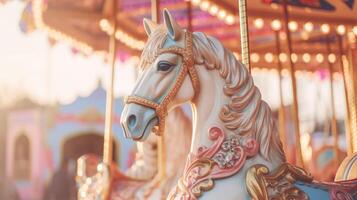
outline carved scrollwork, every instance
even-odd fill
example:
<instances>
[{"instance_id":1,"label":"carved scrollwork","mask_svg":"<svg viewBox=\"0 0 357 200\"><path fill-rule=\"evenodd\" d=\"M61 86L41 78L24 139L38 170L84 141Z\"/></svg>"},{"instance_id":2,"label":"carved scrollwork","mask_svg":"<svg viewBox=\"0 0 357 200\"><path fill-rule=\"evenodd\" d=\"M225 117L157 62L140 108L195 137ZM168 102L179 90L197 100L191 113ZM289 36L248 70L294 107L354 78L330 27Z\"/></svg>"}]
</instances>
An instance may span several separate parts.
<instances>
[{"instance_id":1,"label":"carved scrollwork","mask_svg":"<svg viewBox=\"0 0 357 200\"><path fill-rule=\"evenodd\" d=\"M212 127L209 131L209 138L215 143L210 147L199 147L197 154L189 154L187 164L185 168L183 177L179 181L178 185L169 195L168 199L181 199L194 200L201 196L203 192L211 190L214 186L214 180L219 179L226 178L238 173L243 166L247 158L254 156L258 153L259 146L255 140L251 139L244 139L237 135L227 136L219 127Z\"/></svg>"},{"instance_id":2,"label":"carved scrollwork","mask_svg":"<svg viewBox=\"0 0 357 200\"><path fill-rule=\"evenodd\" d=\"M269 170L266 166L258 164L254 166L249 169L246 178L246 184L248 192L254 200L308 200L309 198L305 193L298 188L294 186L295 181L312 182L312 177L306 172L302 169L291 165L287 163L284 164L277 170L272 174L270 174Z\"/></svg>"}]
</instances>

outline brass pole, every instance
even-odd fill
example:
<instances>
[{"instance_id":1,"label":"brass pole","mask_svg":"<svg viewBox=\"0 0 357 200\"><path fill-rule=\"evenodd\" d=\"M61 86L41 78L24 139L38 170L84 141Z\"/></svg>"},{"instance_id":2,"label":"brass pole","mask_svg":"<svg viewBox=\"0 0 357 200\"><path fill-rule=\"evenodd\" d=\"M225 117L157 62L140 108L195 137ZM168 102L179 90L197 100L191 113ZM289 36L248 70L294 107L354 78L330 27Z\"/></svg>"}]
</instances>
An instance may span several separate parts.
<instances>
[{"instance_id":1,"label":"brass pole","mask_svg":"<svg viewBox=\"0 0 357 200\"><path fill-rule=\"evenodd\" d=\"M159 2L160 4L159 0L151 0L151 17L152 21L156 22L157 24L160 20L159 13L159 5L160 7Z\"/></svg>"},{"instance_id":2,"label":"brass pole","mask_svg":"<svg viewBox=\"0 0 357 200\"><path fill-rule=\"evenodd\" d=\"M108 57L109 55L110 73L110 82L107 87L106 100L105 126L104 134L103 157L103 162L110 168L112 162L113 154L113 138L112 133L113 113L114 85L115 71L116 49L116 43L115 32L117 28L116 16L117 10L117 0L112 0L112 5L111 20L113 24L113 31L110 36L109 43L109 52ZM107 187L103 194L104 199L110 199L110 192L111 188L112 180L109 180L108 189ZM109 176L112 178L112 175Z\"/></svg>"},{"instance_id":3,"label":"brass pole","mask_svg":"<svg viewBox=\"0 0 357 200\"><path fill-rule=\"evenodd\" d=\"M247 1L245 0L238 0L239 6L239 12L240 28L241 48L242 60L242 62L248 69L250 73L251 71L250 56L249 39L248 18L247 15Z\"/></svg>"},{"instance_id":4,"label":"brass pole","mask_svg":"<svg viewBox=\"0 0 357 200\"><path fill-rule=\"evenodd\" d=\"M112 129L113 113L114 83L115 71L116 49L116 44L115 31L117 28L116 16L117 6L117 0L112 0L112 7L111 20L113 24L113 32L110 36L109 45L109 52L108 57L109 55L110 73L110 82L107 87L106 100L106 109L105 122L104 139L103 160L105 164L110 165L112 161L112 152L113 146Z\"/></svg>"},{"instance_id":5,"label":"brass pole","mask_svg":"<svg viewBox=\"0 0 357 200\"><path fill-rule=\"evenodd\" d=\"M166 176L166 151L165 138L165 134L162 134L162 135L158 137L158 174L161 182ZM156 22L157 24L160 20L159 15L159 10L160 4L159 0L151 0L151 15L152 21Z\"/></svg>"},{"instance_id":6,"label":"brass pole","mask_svg":"<svg viewBox=\"0 0 357 200\"><path fill-rule=\"evenodd\" d=\"M355 58L354 60L353 50L351 49L349 49L347 62L346 62L349 67L349 77L350 80L349 85L349 92L351 96L351 102L350 104L352 112L353 110L353 115L351 116L352 126L351 137L352 149L353 153L356 153L357 151L357 111L356 104L355 85L355 81L354 62Z\"/></svg>"},{"instance_id":7,"label":"brass pole","mask_svg":"<svg viewBox=\"0 0 357 200\"><path fill-rule=\"evenodd\" d=\"M278 76L279 82L278 80L279 88L280 105L279 110L279 130L280 136L283 146L284 151L287 152L288 148L287 145L287 141L285 125L286 119L284 106L283 102L283 98L282 75L282 69L283 67L281 62L279 58L279 56L281 52L281 45L279 37L279 31L274 30L275 35L276 49L277 53L278 69ZM287 156L290 154L286 154Z\"/></svg>"},{"instance_id":8,"label":"brass pole","mask_svg":"<svg viewBox=\"0 0 357 200\"><path fill-rule=\"evenodd\" d=\"M300 167L304 168L304 165L302 155L300 140L300 129L298 109L297 90L295 72L294 64L291 58L292 51L292 47L291 34L288 26L289 20L289 16L288 9L287 0L283 0L283 8L284 20L285 28L287 35L287 41L288 45L287 46L289 59L289 68L293 93L293 97L292 116L294 121L295 129L294 134L295 132L296 150L296 154L297 162L296 164Z\"/></svg>"},{"instance_id":9,"label":"brass pole","mask_svg":"<svg viewBox=\"0 0 357 200\"><path fill-rule=\"evenodd\" d=\"M347 149L347 153L348 155L352 155L353 151L352 142L351 134L352 136L352 126L351 115L350 96L348 90L348 82L347 78L349 75L348 68L345 68L344 62L343 61L344 53L343 48L342 37L336 34L337 38L339 54L340 68L343 75L344 89L345 96L346 102L346 117L345 122L346 126L346 137Z\"/></svg>"},{"instance_id":10,"label":"brass pole","mask_svg":"<svg viewBox=\"0 0 357 200\"><path fill-rule=\"evenodd\" d=\"M343 39L341 35L337 35L338 39L339 52L340 60L340 64L342 68L342 71L344 75L343 78L345 85L345 93L347 101L347 107L349 132L346 131L346 138L348 150L348 155L352 155L353 153L357 152L357 135L356 137L357 131L357 110L355 102L355 95L353 77L352 72L353 74L353 67L351 67L348 59L346 55L344 55L343 43ZM352 56L354 55L350 55L350 59Z\"/></svg>"},{"instance_id":11,"label":"brass pole","mask_svg":"<svg viewBox=\"0 0 357 200\"><path fill-rule=\"evenodd\" d=\"M338 139L339 134L338 133L336 116L335 103L334 96L333 77L333 67L332 63L328 61L327 64L328 62L329 77L330 83L329 83L331 107L332 111L331 122L331 129L333 137L333 144L335 156L335 162L338 164L340 160L339 150L338 143L339 137ZM331 52L331 47L329 39L330 39L327 35L326 40L326 45L328 56Z\"/></svg>"}]
</instances>

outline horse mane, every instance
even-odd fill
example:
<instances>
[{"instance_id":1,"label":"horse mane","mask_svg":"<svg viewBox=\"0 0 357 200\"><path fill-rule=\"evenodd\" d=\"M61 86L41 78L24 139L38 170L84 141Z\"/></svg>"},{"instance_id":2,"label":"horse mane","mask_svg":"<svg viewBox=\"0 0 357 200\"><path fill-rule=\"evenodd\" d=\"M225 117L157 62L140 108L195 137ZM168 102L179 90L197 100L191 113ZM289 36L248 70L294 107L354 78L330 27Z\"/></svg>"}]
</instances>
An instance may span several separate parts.
<instances>
[{"instance_id":1,"label":"horse mane","mask_svg":"<svg viewBox=\"0 0 357 200\"><path fill-rule=\"evenodd\" d=\"M201 32L193 32L193 51L195 63L203 65L209 70L218 70L221 77L226 82L223 90L226 96L230 98L229 103L223 106L219 115L220 119L224 123L226 128L243 137L253 138L260 144L260 153L266 160L277 162L285 162L285 157L277 128L272 116L270 108L266 102L261 99L261 94L259 90L254 84L253 79L244 65L240 63L230 51L224 47L220 41ZM150 36L147 44L143 52L141 61L139 66L143 68L147 66L146 59L156 55L158 49L161 49L167 38L167 33L163 25L159 25Z\"/></svg>"}]
</instances>

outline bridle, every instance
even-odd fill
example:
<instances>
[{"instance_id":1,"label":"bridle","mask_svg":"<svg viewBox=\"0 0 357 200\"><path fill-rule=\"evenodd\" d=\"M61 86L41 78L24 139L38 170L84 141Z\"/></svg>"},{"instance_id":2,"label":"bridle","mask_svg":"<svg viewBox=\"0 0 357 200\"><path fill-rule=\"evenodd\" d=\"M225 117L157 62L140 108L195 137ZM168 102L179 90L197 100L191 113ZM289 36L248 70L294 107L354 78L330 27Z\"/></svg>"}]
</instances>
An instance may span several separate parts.
<instances>
[{"instance_id":1,"label":"bridle","mask_svg":"<svg viewBox=\"0 0 357 200\"><path fill-rule=\"evenodd\" d=\"M139 96L133 95L127 96L125 99L125 103L128 104L132 103L144 106L155 110L157 116L159 120L158 129L154 133L158 135L162 135L164 131L165 123L165 119L168 113L167 107L168 105L176 95L181 87L186 76L188 74L191 80L196 98L198 94L200 89L199 80L196 69L194 68L193 45L193 36L191 32L185 31L185 48L177 47L173 47L163 48L159 49L155 55L148 59L149 61L146 63L152 64L156 59L159 55L166 53L171 53L179 55L182 57L183 63L180 67L179 71L173 86L169 87L170 89L162 99L161 102L156 102Z\"/></svg>"}]
</instances>

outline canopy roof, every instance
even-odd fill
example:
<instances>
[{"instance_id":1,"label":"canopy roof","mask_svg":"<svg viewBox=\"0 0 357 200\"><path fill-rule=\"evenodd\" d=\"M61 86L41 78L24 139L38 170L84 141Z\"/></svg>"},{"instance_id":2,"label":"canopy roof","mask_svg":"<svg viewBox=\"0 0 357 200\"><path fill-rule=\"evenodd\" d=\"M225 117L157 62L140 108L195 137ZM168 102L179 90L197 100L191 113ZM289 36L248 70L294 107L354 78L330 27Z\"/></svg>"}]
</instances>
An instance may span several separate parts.
<instances>
[{"instance_id":1,"label":"canopy roof","mask_svg":"<svg viewBox=\"0 0 357 200\"><path fill-rule=\"evenodd\" d=\"M293 52L298 56L297 68L308 69L314 69L319 66L326 64L327 58L326 41L330 41L332 45L332 53L338 53L335 32L336 28L342 25L348 31L355 27L357 33L357 3L353 0L289 0L289 10L292 23ZM108 47L108 35L113 32L112 27L109 21L111 0L83 0L79 1L67 0L33 0L33 11L36 27L47 31L50 37L59 40L66 40L85 53L90 53L94 51L106 51ZM188 26L189 12L192 17L191 25L194 31L200 31L218 38L226 47L239 54L240 48L238 16L238 6L236 0L160 0L160 9L168 8L184 28ZM283 20L282 9L280 5L280 0L248 0L249 27L251 52L255 57L254 67L276 67L276 62L269 62L265 58L267 53L276 54L276 44L274 32L271 26L271 22L276 19ZM118 28L116 32L119 52L124 52L133 55L139 55L146 41L146 35L142 26L142 18L151 18L151 0L118 0L118 11L117 16ZM321 30L321 24L327 24L331 30L328 38ZM325 58L323 62L313 62L316 54L321 54ZM284 52L285 50L284 31L281 35ZM307 52L310 56L306 56L305 62L301 59Z\"/></svg>"}]
</instances>

